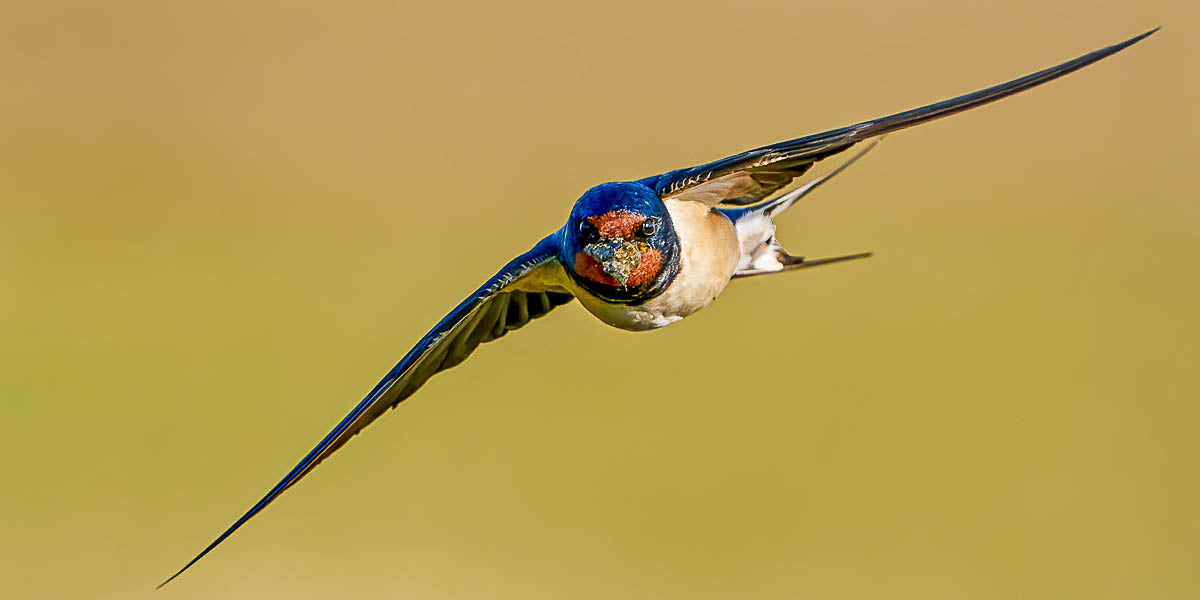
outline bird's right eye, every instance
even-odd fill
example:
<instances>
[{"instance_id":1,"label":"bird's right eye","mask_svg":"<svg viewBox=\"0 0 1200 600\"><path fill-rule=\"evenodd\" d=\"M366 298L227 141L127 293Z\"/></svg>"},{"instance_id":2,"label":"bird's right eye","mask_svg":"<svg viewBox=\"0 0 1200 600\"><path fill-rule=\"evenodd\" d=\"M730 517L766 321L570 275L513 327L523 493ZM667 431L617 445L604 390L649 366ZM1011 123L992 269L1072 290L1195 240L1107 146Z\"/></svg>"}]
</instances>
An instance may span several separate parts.
<instances>
[{"instance_id":1,"label":"bird's right eye","mask_svg":"<svg viewBox=\"0 0 1200 600\"><path fill-rule=\"evenodd\" d=\"M596 226L591 223L583 220L579 225L579 230L581 238L584 243L592 243L598 240L599 234Z\"/></svg>"}]
</instances>

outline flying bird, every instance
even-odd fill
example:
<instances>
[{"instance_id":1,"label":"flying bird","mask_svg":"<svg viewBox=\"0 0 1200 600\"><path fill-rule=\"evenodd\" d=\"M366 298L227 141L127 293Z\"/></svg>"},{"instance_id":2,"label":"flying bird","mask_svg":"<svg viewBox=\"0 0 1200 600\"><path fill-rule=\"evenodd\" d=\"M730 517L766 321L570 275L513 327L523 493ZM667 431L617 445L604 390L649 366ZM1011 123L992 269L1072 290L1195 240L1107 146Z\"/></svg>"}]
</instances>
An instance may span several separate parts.
<instances>
[{"instance_id":1,"label":"flying bird","mask_svg":"<svg viewBox=\"0 0 1200 600\"><path fill-rule=\"evenodd\" d=\"M464 361L480 344L498 339L576 298L593 316L614 327L634 331L656 329L685 318L713 302L732 279L776 273L867 257L869 252L808 261L788 253L776 238L774 219L801 198L849 166L876 143L876 139L836 169L789 191L784 191L817 162L885 134L983 105L1059 78L1120 51L1154 33L1157 29L1015 80L933 104L852 125L751 150L712 162L631 181L604 183L591 188L576 201L565 224L506 265L440 320L313 449L252 507L159 588L179 576L377 418L417 391L429 378Z\"/></svg>"}]
</instances>

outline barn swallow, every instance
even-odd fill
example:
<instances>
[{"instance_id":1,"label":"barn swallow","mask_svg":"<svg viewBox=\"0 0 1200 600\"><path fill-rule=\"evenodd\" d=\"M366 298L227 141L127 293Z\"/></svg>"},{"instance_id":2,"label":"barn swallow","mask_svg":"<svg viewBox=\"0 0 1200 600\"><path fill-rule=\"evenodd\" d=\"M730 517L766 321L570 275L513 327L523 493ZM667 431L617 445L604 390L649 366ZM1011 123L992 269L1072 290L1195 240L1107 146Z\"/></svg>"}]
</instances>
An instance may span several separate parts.
<instances>
[{"instance_id":1,"label":"barn swallow","mask_svg":"<svg viewBox=\"0 0 1200 600\"><path fill-rule=\"evenodd\" d=\"M990 103L1063 76L1116 53L1154 33L1157 29L1015 80L933 104L856 124L751 150L713 162L632 181L604 183L588 190L575 202L564 226L536 243L532 249L509 262L438 322L312 450L240 518L160 587L179 576L377 418L417 391L432 375L460 364L482 343L498 339L578 297L584 308L606 324L630 331L654 330L684 318L712 303L732 279L782 272L866 257L869 252L809 261L789 254L776 239L774 219L806 194L839 173L870 149L869 145L836 169L778 196L816 163L872 138Z\"/></svg>"}]
</instances>

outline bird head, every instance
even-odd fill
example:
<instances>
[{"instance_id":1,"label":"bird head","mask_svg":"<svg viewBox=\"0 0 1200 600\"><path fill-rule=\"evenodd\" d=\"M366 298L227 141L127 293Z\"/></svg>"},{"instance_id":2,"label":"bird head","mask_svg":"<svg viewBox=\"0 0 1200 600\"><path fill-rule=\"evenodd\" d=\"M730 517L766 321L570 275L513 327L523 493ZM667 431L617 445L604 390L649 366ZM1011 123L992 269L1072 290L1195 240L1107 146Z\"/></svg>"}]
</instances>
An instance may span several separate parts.
<instances>
[{"instance_id":1,"label":"bird head","mask_svg":"<svg viewBox=\"0 0 1200 600\"><path fill-rule=\"evenodd\" d=\"M639 304L661 293L672 280L679 267L679 243L668 210L654 191L638 183L607 183L592 188L576 202L563 232L563 255L560 259L573 279L583 287L599 297L611 302Z\"/></svg>"}]
</instances>

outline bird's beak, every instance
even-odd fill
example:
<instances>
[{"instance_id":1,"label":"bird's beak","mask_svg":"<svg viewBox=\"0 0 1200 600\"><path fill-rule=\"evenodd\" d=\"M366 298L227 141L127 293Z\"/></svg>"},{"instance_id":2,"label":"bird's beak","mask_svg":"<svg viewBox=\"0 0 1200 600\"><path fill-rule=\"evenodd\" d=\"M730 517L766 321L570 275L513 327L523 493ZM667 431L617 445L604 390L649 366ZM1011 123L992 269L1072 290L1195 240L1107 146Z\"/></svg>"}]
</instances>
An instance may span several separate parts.
<instances>
[{"instance_id":1,"label":"bird's beak","mask_svg":"<svg viewBox=\"0 0 1200 600\"><path fill-rule=\"evenodd\" d=\"M589 244L583 248L584 252L595 260L602 268L604 272L615 280L621 285L625 286L631 275L641 262L643 252L646 250L646 244L640 242L628 241L622 238L605 238L598 242Z\"/></svg>"}]
</instances>

